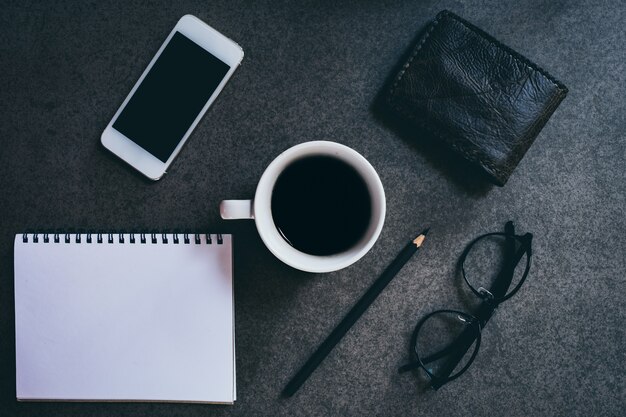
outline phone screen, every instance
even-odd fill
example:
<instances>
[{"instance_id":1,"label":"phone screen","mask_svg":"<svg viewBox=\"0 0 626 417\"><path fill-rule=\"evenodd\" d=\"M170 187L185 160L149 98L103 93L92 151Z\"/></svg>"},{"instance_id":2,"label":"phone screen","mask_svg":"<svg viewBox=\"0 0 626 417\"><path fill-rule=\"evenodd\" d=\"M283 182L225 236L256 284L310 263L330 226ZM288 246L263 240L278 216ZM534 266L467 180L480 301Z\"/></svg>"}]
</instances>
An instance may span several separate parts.
<instances>
[{"instance_id":1,"label":"phone screen","mask_svg":"<svg viewBox=\"0 0 626 417\"><path fill-rule=\"evenodd\" d=\"M189 128L229 70L229 66L177 31L167 45L113 124L115 129L163 162L167 161Z\"/></svg>"}]
</instances>

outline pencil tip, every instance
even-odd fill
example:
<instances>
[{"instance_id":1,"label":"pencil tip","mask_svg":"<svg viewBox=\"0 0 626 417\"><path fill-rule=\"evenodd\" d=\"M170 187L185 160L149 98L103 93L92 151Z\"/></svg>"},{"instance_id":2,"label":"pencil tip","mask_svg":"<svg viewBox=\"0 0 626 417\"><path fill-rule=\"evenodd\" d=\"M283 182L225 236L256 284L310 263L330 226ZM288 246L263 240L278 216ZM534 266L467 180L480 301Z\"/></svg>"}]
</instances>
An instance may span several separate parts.
<instances>
[{"instance_id":1,"label":"pencil tip","mask_svg":"<svg viewBox=\"0 0 626 417\"><path fill-rule=\"evenodd\" d=\"M413 245L414 243L418 248L422 245L424 240L430 229L431 228L427 228L421 232L413 241Z\"/></svg>"}]
</instances>

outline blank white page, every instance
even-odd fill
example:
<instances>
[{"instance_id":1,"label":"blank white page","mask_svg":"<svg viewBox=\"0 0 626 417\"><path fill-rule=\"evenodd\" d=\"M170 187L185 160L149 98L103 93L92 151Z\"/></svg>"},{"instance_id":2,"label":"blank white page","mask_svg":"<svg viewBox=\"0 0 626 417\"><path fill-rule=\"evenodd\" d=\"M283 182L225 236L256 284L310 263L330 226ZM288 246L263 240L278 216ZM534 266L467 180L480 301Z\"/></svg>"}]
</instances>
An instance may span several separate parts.
<instances>
[{"instance_id":1,"label":"blank white page","mask_svg":"<svg viewBox=\"0 0 626 417\"><path fill-rule=\"evenodd\" d=\"M148 234L146 244L140 244L139 235L135 234L136 243L130 243L130 235L124 235L124 243L118 243L118 234L114 235L114 243L109 243L105 233L103 243L96 243L96 234L92 235L93 243L86 243L87 234L81 235L81 243L75 243L75 234L70 235L72 243L66 243L62 234L59 243L44 243L40 233L38 243L34 243L32 234L27 235L29 243L23 243L21 234L15 237L16 390L19 400L69 400L166 401L232 403L235 399L233 275L232 270L232 243L230 235L223 235L223 244L217 244L216 235L212 235L212 243L208 245L203 234L199 245L190 234L190 243L185 244L181 233L178 244L173 244L173 234L167 234L168 244L162 243L161 234L157 235L159 243L153 244Z\"/></svg>"}]
</instances>

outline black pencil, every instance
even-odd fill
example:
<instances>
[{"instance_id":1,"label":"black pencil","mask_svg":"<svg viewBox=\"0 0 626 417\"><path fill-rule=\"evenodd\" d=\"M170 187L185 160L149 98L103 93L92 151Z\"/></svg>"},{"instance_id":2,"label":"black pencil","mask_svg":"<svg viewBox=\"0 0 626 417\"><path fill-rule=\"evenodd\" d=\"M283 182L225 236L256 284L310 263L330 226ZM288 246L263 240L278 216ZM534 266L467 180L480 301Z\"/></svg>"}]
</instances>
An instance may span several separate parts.
<instances>
[{"instance_id":1,"label":"black pencil","mask_svg":"<svg viewBox=\"0 0 626 417\"><path fill-rule=\"evenodd\" d=\"M423 243L429 229L426 229L410 242L406 246L386 269L356 304L352 308L343 319L298 372L290 381L283 390L282 395L288 397L293 395L307 379L341 339L366 310L411 257L416 253Z\"/></svg>"}]
</instances>

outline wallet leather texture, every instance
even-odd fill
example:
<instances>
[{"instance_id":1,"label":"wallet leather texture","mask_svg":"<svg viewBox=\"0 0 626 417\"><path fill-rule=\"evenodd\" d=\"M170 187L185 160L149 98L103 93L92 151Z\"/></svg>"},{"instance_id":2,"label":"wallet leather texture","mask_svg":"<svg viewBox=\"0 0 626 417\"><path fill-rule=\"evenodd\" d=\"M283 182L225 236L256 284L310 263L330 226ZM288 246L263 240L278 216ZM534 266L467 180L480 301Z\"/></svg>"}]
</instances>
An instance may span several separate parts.
<instances>
[{"instance_id":1,"label":"wallet leather texture","mask_svg":"<svg viewBox=\"0 0 626 417\"><path fill-rule=\"evenodd\" d=\"M503 186L545 124L568 92L565 86L538 66L476 27L445 9L440 13L419 38L411 55L391 84L386 95L386 101L391 110L420 128L425 129L471 163L482 169L495 184Z\"/></svg>"}]
</instances>

